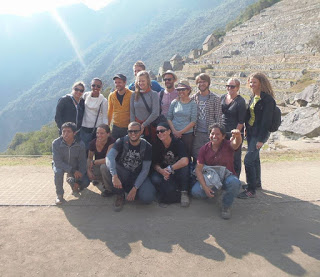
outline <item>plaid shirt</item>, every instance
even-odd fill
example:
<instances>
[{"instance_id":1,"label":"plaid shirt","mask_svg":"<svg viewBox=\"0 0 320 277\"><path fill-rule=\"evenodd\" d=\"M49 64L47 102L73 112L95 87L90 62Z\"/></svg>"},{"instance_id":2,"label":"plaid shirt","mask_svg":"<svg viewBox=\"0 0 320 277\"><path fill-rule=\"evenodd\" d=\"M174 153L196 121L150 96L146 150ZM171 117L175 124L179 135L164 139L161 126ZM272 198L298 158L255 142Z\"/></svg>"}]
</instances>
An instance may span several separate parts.
<instances>
[{"instance_id":1,"label":"plaid shirt","mask_svg":"<svg viewBox=\"0 0 320 277\"><path fill-rule=\"evenodd\" d=\"M205 104L205 108L206 120L208 130L211 125L215 123L219 123L222 124L222 116L221 99L217 94L210 92L209 93L209 97ZM200 92L197 92L196 94L191 97L191 99L195 101L198 106L199 102L199 98ZM194 128L195 131L197 127L197 122ZM209 134L209 129L208 132Z\"/></svg>"}]
</instances>

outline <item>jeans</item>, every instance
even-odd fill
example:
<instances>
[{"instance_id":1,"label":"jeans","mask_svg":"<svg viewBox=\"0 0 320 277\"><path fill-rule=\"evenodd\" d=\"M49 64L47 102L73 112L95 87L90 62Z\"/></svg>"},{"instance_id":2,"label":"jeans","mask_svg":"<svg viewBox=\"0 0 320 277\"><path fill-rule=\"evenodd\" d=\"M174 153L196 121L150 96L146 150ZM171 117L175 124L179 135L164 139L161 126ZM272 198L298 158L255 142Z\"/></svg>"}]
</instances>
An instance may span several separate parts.
<instances>
[{"instance_id":1,"label":"jeans","mask_svg":"<svg viewBox=\"0 0 320 277\"><path fill-rule=\"evenodd\" d=\"M198 154L201 147L207 143L208 141L209 143L209 137L208 133L196 132L193 141L192 152L193 162L196 163Z\"/></svg>"},{"instance_id":2,"label":"jeans","mask_svg":"<svg viewBox=\"0 0 320 277\"><path fill-rule=\"evenodd\" d=\"M63 183L64 173L67 173L62 169L58 168L57 169L53 163L52 167L54 172L54 181L56 189L56 194L58 195L62 195L64 194ZM90 181L86 173L85 173L80 180L77 180L78 184L79 184L81 189L88 187L90 183ZM70 175L68 172L68 176L73 177L71 173Z\"/></svg>"},{"instance_id":3,"label":"jeans","mask_svg":"<svg viewBox=\"0 0 320 277\"><path fill-rule=\"evenodd\" d=\"M174 174L171 174L169 179L165 180L161 174L155 171L151 174L151 181L156 188L159 194L159 199L160 203L175 203L180 202L181 198L181 191L188 191L189 187L189 168L190 167L186 166L175 171Z\"/></svg>"},{"instance_id":4,"label":"jeans","mask_svg":"<svg viewBox=\"0 0 320 277\"><path fill-rule=\"evenodd\" d=\"M84 142L87 153L88 151L90 142L95 138L95 134L94 134L91 132L86 132L83 127L80 130L80 137L83 142Z\"/></svg>"},{"instance_id":5,"label":"jeans","mask_svg":"<svg viewBox=\"0 0 320 277\"><path fill-rule=\"evenodd\" d=\"M237 177L233 175L229 175L222 183L223 183L222 190L226 191L225 192L223 196L222 202L224 207L228 208L232 206L234 199L238 195L240 187L240 181ZM208 198L205 192L202 188L199 182L197 181L194 186L193 186L191 191L192 195L196 198L201 198L203 199Z\"/></svg>"},{"instance_id":6,"label":"jeans","mask_svg":"<svg viewBox=\"0 0 320 277\"><path fill-rule=\"evenodd\" d=\"M260 154L260 149L255 148L258 141L257 137L249 136L250 135L247 136L248 148L244 161L246 175L246 179L248 186L248 190L251 191L255 192L257 184L261 184L261 175Z\"/></svg>"},{"instance_id":7,"label":"jeans","mask_svg":"<svg viewBox=\"0 0 320 277\"><path fill-rule=\"evenodd\" d=\"M112 180L112 176L108 168L106 175L107 182L110 187L112 187L112 191L116 194L118 194L129 193L132 188L134 185L136 179L139 174L136 174L129 171L122 166L120 164L116 163L116 168L118 177L120 180L122 184L122 189L115 188L113 185ZM137 193L136 198L137 198L141 201L146 204L150 204L155 198L156 191L154 187L149 178L148 176L141 185L137 191Z\"/></svg>"},{"instance_id":8,"label":"jeans","mask_svg":"<svg viewBox=\"0 0 320 277\"><path fill-rule=\"evenodd\" d=\"M115 125L112 125L112 130L111 135L116 141L119 138L123 137L127 135L127 132L128 128L122 128Z\"/></svg>"}]
</instances>

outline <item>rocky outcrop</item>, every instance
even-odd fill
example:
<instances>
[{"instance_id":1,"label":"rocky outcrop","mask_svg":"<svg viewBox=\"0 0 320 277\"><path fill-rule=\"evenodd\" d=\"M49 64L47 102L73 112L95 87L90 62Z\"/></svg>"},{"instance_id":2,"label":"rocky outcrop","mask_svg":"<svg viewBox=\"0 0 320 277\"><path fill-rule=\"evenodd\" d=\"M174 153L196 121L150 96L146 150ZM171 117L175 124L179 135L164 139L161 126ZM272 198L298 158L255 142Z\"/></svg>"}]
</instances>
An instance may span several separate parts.
<instances>
[{"instance_id":1,"label":"rocky outcrop","mask_svg":"<svg viewBox=\"0 0 320 277\"><path fill-rule=\"evenodd\" d=\"M295 95L294 100L300 107L304 107L307 106L319 108L320 106L320 82L316 83L318 84L314 84L309 86L302 91L302 92Z\"/></svg>"}]
</instances>

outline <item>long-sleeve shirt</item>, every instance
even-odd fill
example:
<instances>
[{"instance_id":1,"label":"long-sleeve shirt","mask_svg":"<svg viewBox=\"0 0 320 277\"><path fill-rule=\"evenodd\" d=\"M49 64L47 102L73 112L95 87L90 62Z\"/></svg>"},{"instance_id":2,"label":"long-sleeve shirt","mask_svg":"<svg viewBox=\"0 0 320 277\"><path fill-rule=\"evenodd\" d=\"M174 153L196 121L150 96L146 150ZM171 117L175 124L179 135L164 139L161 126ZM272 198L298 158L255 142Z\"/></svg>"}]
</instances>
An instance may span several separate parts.
<instances>
[{"instance_id":1,"label":"long-sleeve shirt","mask_svg":"<svg viewBox=\"0 0 320 277\"><path fill-rule=\"evenodd\" d=\"M108 124L108 114L107 116L108 108L108 100L101 94L97 97L93 97L91 96L91 92L86 92L83 96L83 97L85 101L85 110L82 123L82 126L88 128L94 128L94 126L99 109L101 103L101 107L96 125L95 127L99 126L101 124Z\"/></svg>"},{"instance_id":2,"label":"long-sleeve shirt","mask_svg":"<svg viewBox=\"0 0 320 277\"><path fill-rule=\"evenodd\" d=\"M208 132L209 135L209 128L212 124L217 123L223 124L222 123L222 115L221 100L219 96L211 92L209 92L209 97L205 104L205 111L206 121ZM193 100L199 105L199 98L200 92L199 92L194 95L190 98ZM196 125L193 130L197 130L197 122Z\"/></svg>"},{"instance_id":3,"label":"long-sleeve shirt","mask_svg":"<svg viewBox=\"0 0 320 277\"><path fill-rule=\"evenodd\" d=\"M130 102L131 96L133 92L129 89L125 89L125 93L121 104L120 103L117 96L117 91L112 92L109 96L108 99L108 121L110 125L112 121L115 126L122 128L127 128L129 123L130 123Z\"/></svg>"},{"instance_id":4,"label":"long-sleeve shirt","mask_svg":"<svg viewBox=\"0 0 320 277\"><path fill-rule=\"evenodd\" d=\"M141 121L144 121L143 125L146 127L147 126L156 119L159 115L160 108L159 97L157 92L151 90L151 91L144 93L143 94L146 101L146 102L151 110L151 114L150 114L145 105L142 99L141 94L137 101L135 101L135 94L134 92L131 96L130 107L130 122L135 121L136 121L135 117L136 118Z\"/></svg>"}]
</instances>

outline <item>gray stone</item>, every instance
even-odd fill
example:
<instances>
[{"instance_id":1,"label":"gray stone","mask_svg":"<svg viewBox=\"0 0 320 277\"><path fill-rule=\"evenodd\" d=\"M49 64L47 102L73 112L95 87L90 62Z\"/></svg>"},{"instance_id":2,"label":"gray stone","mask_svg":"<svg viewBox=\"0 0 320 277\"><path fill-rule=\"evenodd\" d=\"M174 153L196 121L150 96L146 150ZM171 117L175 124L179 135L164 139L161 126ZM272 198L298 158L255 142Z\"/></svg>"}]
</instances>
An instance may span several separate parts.
<instances>
[{"instance_id":1,"label":"gray stone","mask_svg":"<svg viewBox=\"0 0 320 277\"><path fill-rule=\"evenodd\" d=\"M240 72L239 76L240 78L243 77L243 78L248 76L247 75L245 72Z\"/></svg>"},{"instance_id":2,"label":"gray stone","mask_svg":"<svg viewBox=\"0 0 320 277\"><path fill-rule=\"evenodd\" d=\"M304 46L300 44L301 45L297 45L296 48L297 51L302 51L304 48Z\"/></svg>"},{"instance_id":3,"label":"gray stone","mask_svg":"<svg viewBox=\"0 0 320 277\"><path fill-rule=\"evenodd\" d=\"M320 89L319 84L313 84L311 85L310 85L306 88L300 93L296 94L295 98L294 99L296 103L301 106L308 106L306 105L313 107L320 107Z\"/></svg>"},{"instance_id":4,"label":"gray stone","mask_svg":"<svg viewBox=\"0 0 320 277\"><path fill-rule=\"evenodd\" d=\"M312 137L316 137L320 135L320 109L312 107L301 107L283 117L281 125L279 128L279 131L290 134L294 134L300 136Z\"/></svg>"},{"instance_id":5,"label":"gray stone","mask_svg":"<svg viewBox=\"0 0 320 277\"><path fill-rule=\"evenodd\" d=\"M231 51L231 55L240 55L240 51L238 50L233 50L235 51Z\"/></svg>"}]
</instances>

